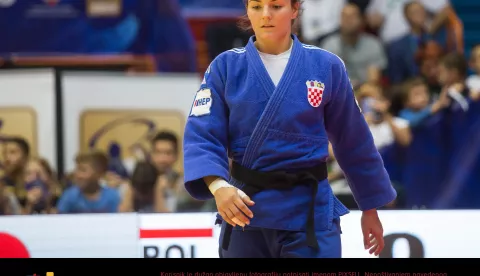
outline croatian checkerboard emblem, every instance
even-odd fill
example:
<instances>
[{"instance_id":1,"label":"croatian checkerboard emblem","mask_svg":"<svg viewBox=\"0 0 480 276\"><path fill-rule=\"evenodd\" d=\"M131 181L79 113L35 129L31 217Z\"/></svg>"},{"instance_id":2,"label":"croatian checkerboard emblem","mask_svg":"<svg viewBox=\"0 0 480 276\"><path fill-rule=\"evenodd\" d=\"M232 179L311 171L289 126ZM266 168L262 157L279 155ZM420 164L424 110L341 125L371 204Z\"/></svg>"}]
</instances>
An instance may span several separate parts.
<instances>
[{"instance_id":1,"label":"croatian checkerboard emblem","mask_svg":"<svg viewBox=\"0 0 480 276\"><path fill-rule=\"evenodd\" d=\"M319 107L322 101L325 85L319 81L315 81L311 80L313 81L307 81L306 83L308 91L307 96L309 104L314 107Z\"/></svg>"}]
</instances>

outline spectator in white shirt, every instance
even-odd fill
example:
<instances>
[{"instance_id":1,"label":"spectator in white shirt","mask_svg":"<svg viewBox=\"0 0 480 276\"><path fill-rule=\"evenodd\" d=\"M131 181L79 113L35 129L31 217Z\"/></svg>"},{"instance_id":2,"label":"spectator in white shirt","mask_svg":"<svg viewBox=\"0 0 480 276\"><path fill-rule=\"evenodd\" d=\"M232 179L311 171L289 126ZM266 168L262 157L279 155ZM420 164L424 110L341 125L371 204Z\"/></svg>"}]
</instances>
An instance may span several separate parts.
<instances>
[{"instance_id":1,"label":"spectator in white shirt","mask_svg":"<svg viewBox=\"0 0 480 276\"><path fill-rule=\"evenodd\" d=\"M379 31L379 35L384 43L388 44L405 35L409 32L409 26L405 18L403 10L404 5L414 0L371 0L366 10L369 26L373 29ZM429 34L434 34L445 24L448 18L448 12L450 7L449 0L415 0L418 2L424 6L424 7L430 15L426 28Z\"/></svg>"},{"instance_id":2,"label":"spectator in white shirt","mask_svg":"<svg viewBox=\"0 0 480 276\"><path fill-rule=\"evenodd\" d=\"M303 6L302 11L301 22L302 36L304 40L310 44L316 44L325 37L338 30L340 23L340 13L347 1L345 0L305 0L302 4Z\"/></svg>"}]
</instances>

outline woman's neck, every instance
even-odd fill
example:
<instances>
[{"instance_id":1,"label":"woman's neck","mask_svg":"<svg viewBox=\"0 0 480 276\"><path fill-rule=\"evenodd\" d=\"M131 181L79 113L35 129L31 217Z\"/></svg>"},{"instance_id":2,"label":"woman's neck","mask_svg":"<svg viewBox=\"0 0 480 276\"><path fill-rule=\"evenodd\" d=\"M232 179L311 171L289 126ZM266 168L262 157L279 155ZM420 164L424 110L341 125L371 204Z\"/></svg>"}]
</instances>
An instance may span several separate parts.
<instances>
[{"instance_id":1,"label":"woman's neck","mask_svg":"<svg viewBox=\"0 0 480 276\"><path fill-rule=\"evenodd\" d=\"M257 39L254 44L257 49L261 52L266 54L277 55L285 52L289 50L290 49L293 42L291 36L289 35L279 41L262 41Z\"/></svg>"}]
</instances>

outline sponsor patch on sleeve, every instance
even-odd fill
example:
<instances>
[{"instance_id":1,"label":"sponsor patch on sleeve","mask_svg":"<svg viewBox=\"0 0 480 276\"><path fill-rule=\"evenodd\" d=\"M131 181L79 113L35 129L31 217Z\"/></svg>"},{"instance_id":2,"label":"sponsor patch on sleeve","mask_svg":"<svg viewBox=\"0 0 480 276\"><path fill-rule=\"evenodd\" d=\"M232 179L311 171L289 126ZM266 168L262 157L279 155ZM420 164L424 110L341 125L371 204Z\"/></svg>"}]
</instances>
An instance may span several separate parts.
<instances>
[{"instance_id":1,"label":"sponsor patch on sleeve","mask_svg":"<svg viewBox=\"0 0 480 276\"><path fill-rule=\"evenodd\" d=\"M211 90L209 89L203 89L199 91L198 91L195 98L192 108L190 116L201 116L210 114L211 104L212 106L212 101Z\"/></svg>"}]
</instances>

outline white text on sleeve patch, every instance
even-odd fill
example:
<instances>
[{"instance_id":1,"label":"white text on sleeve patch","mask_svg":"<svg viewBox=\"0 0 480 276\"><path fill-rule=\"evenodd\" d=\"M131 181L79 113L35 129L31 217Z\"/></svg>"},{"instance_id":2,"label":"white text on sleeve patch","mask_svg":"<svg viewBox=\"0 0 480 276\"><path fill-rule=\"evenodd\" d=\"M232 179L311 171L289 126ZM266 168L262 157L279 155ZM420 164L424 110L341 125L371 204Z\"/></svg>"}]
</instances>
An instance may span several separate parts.
<instances>
[{"instance_id":1,"label":"white text on sleeve patch","mask_svg":"<svg viewBox=\"0 0 480 276\"><path fill-rule=\"evenodd\" d=\"M212 98L210 89L203 89L199 91L198 91L195 98L191 112L190 116L200 116L210 114L210 110L212 103Z\"/></svg>"}]
</instances>

